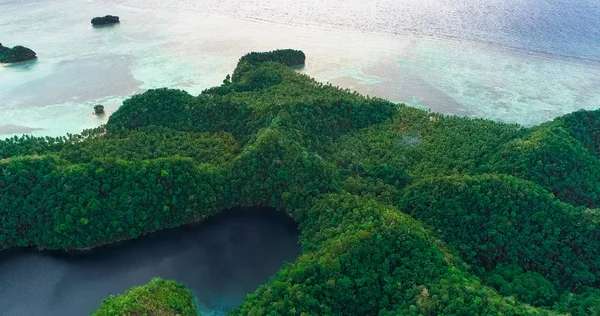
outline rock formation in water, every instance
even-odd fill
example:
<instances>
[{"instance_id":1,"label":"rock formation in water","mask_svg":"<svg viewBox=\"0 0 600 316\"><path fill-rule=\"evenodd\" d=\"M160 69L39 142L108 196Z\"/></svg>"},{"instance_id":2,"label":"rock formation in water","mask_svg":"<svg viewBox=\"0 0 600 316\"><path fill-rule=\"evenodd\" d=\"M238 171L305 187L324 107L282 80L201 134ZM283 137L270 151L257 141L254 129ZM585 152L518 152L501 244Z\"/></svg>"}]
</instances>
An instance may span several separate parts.
<instances>
[{"instance_id":1,"label":"rock formation in water","mask_svg":"<svg viewBox=\"0 0 600 316\"><path fill-rule=\"evenodd\" d=\"M99 104L94 106L94 111L95 115L100 115L104 114L104 106Z\"/></svg>"},{"instance_id":2,"label":"rock formation in water","mask_svg":"<svg viewBox=\"0 0 600 316\"><path fill-rule=\"evenodd\" d=\"M107 15L103 17L96 17L91 20L92 25L95 26L111 25L112 24L120 23L119 17L117 16Z\"/></svg>"},{"instance_id":3,"label":"rock formation in water","mask_svg":"<svg viewBox=\"0 0 600 316\"><path fill-rule=\"evenodd\" d=\"M37 58L36 53L32 50L26 47L22 46L16 46L12 48L6 47L0 43L0 63L15 63L25 61L32 60Z\"/></svg>"}]
</instances>

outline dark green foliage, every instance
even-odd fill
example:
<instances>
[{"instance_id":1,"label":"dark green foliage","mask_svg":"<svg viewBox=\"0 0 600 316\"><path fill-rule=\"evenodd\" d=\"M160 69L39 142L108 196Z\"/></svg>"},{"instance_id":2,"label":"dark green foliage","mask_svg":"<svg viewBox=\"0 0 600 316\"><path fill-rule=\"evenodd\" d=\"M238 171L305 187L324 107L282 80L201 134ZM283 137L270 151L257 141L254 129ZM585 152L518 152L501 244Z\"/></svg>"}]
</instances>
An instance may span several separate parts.
<instances>
[{"instance_id":1,"label":"dark green foliage","mask_svg":"<svg viewBox=\"0 0 600 316\"><path fill-rule=\"evenodd\" d=\"M590 207L598 207L600 202L600 160L571 135L570 131L552 122L534 129L527 136L510 141L499 150L490 164L494 171L521 177L535 182L552 192L558 198L574 205L582 205Z\"/></svg>"},{"instance_id":2,"label":"dark green foliage","mask_svg":"<svg viewBox=\"0 0 600 316\"><path fill-rule=\"evenodd\" d=\"M282 64L289 67L303 65L305 64L306 56L301 50L284 49L282 50L278 50L258 53L254 52L249 53L241 57L233 74L231 80L233 83L237 83L247 71L255 69L258 64L265 62L274 62Z\"/></svg>"},{"instance_id":3,"label":"dark green foliage","mask_svg":"<svg viewBox=\"0 0 600 316\"><path fill-rule=\"evenodd\" d=\"M201 220L229 207L265 205L283 210L300 224L303 254L249 296L233 315L541 315L570 312L574 315L593 315L599 311L600 261L600 218L599 211L578 206L598 206L600 170L595 112L580 112L531 129L488 121L443 116L325 85L286 67L304 61L304 55L292 50L243 56L231 78L195 97L181 90L157 89L130 98L109 120L106 126L59 138L14 137L0 143L0 248L35 247L42 249L82 249L139 236L154 231ZM112 299L102 306L115 306L111 314L129 314L128 306L142 306L147 299L125 294L127 304Z\"/></svg>"},{"instance_id":4,"label":"dark green foliage","mask_svg":"<svg viewBox=\"0 0 600 316\"><path fill-rule=\"evenodd\" d=\"M235 90L239 92L246 91L252 91L266 88L277 85L282 82L282 77L281 72L276 69L282 66L278 63L273 63L273 64L262 66L264 67L256 68L252 69L244 73L241 77L236 83L238 88Z\"/></svg>"},{"instance_id":5,"label":"dark green foliage","mask_svg":"<svg viewBox=\"0 0 600 316\"><path fill-rule=\"evenodd\" d=\"M133 288L118 296L112 296L104 300L98 310L91 312L91 316L125 316L142 315L153 316L168 315L191 316L198 316L195 306L193 295L190 290L174 281L169 281L159 278L153 278L147 285Z\"/></svg>"},{"instance_id":6,"label":"dark green foliage","mask_svg":"<svg viewBox=\"0 0 600 316\"><path fill-rule=\"evenodd\" d=\"M453 259L421 225L409 216L374 201L344 194L326 196L315 204L302 224L303 247L308 250L293 264L288 264L267 284L248 296L246 302L231 315L370 315L374 314L387 315L496 315L500 313L507 315L535 315L544 313L502 298L479 283L475 278L458 270L460 263L453 264Z\"/></svg>"},{"instance_id":7,"label":"dark green foliage","mask_svg":"<svg viewBox=\"0 0 600 316\"><path fill-rule=\"evenodd\" d=\"M196 132L185 133L162 127L150 126L131 131L113 134L80 143L63 145L61 150L56 152L58 156L74 163L83 163L91 161L96 157L115 158L130 160L147 160L173 156L190 157L196 162L218 164L233 160L239 152L239 145L231 134L223 132L213 134Z\"/></svg>"},{"instance_id":8,"label":"dark green foliage","mask_svg":"<svg viewBox=\"0 0 600 316\"><path fill-rule=\"evenodd\" d=\"M121 130L133 129L148 125L164 126L174 128L180 128L185 125L186 111L190 111L189 106L195 98L184 91L163 88L161 89L149 90L142 94L136 95L124 102L120 110L110 116L110 120L106 127L107 131L114 132Z\"/></svg>"},{"instance_id":9,"label":"dark green foliage","mask_svg":"<svg viewBox=\"0 0 600 316\"><path fill-rule=\"evenodd\" d=\"M440 176L451 174L479 174L490 170L490 160L498 150L502 146L507 142L523 135L526 131L517 125L504 124L480 119L466 119L453 116L448 117L407 108L395 121L399 127L413 135L421 136L421 144L418 148L422 158L415 164L412 174L416 177L421 178L436 175Z\"/></svg>"},{"instance_id":10,"label":"dark green foliage","mask_svg":"<svg viewBox=\"0 0 600 316\"><path fill-rule=\"evenodd\" d=\"M107 15L103 17L95 17L91 20L91 24L94 26L99 26L113 24L120 23L119 17L117 16Z\"/></svg>"},{"instance_id":11,"label":"dark green foliage","mask_svg":"<svg viewBox=\"0 0 600 316\"><path fill-rule=\"evenodd\" d=\"M67 143L67 137L61 137L56 138L50 137L32 137L28 135L20 137L15 136L11 138L0 141L0 159L2 159L14 156L20 156L40 154L56 151L64 147Z\"/></svg>"},{"instance_id":12,"label":"dark green foliage","mask_svg":"<svg viewBox=\"0 0 600 316\"><path fill-rule=\"evenodd\" d=\"M589 218L581 215L586 211L558 201L549 193L534 183L507 176L497 175L482 175L473 177L465 176L426 179L408 187L402 203L402 208L440 234L444 240L456 248L467 262L474 264L476 269L494 270L499 263L515 264L527 271L533 271L545 276L561 288L575 289L587 285L600 286L600 227L598 223L599 217Z\"/></svg>"},{"instance_id":13,"label":"dark green foliage","mask_svg":"<svg viewBox=\"0 0 600 316\"><path fill-rule=\"evenodd\" d=\"M2 223L0 241L3 248L18 246L35 246L41 249L82 249L120 240L131 239L150 232L191 222L196 222L230 205L222 200L225 181L225 170L209 165L197 165L192 159L175 157L140 161L130 161L108 158L87 163L70 165L54 156L9 159L0 170L4 175L0 188L3 193L0 197Z\"/></svg>"},{"instance_id":14,"label":"dark green foliage","mask_svg":"<svg viewBox=\"0 0 600 316\"><path fill-rule=\"evenodd\" d=\"M593 152L596 156L600 156L600 110L594 111L579 111L569 114L557 119L553 124L561 125L567 129L573 137L583 144L587 148Z\"/></svg>"},{"instance_id":15,"label":"dark green foliage","mask_svg":"<svg viewBox=\"0 0 600 316\"><path fill-rule=\"evenodd\" d=\"M240 63L248 62L251 63L259 63L269 61L277 62L283 64L287 66L292 66L301 65L305 63L306 57L304 53L300 50L286 49L282 49L273 51L257 53L258 52L252 52L245 55L240 59Z\"/></svg>"},{"instance_id":16,"label":"dark green foliage","mask_svg":"<svg viewBox=\"0 0 600 316\"><path fill-rule=\"evenodd\" d=\"M268 128L261 131L254 142L246 148L235 161L232 176L230 197L244 205L268 205L278 208L285 208L294 216L294 210L304 208L310 201L324 193L336 190L335 181L336 177L335 170L321 158L313 153L309 152L297 143L287 138L281 130L273 128Z\"/></svg>"},{"instance_id":17,"label":"dark green foliage","mask_svg":"<svg viewBox=\"0 0 600 316\"><path fill-rule=\"evenodd\" d=\"M494 270L486 278L488 285L498 289L499 293L505 296L511 296L513 295L522 301L534 305L542 305L551 306L558 298L558 294L553 284L541 275L535 272L527 271L526 273L519 265L508 265L498 264Z\"/></svg>"},{"instance_id":18,"label":"dark green foliage","mask_svg":"<svg viewBox=\"0 0 600 316\"><path fill-rule=\"evenodd\" d=\"M36 53L32 50L23 46L16 46L11 49L11 48L0 45L0 63L13 63L25 61L30 60L37 58Z\"/></svg>"}]
</instances>

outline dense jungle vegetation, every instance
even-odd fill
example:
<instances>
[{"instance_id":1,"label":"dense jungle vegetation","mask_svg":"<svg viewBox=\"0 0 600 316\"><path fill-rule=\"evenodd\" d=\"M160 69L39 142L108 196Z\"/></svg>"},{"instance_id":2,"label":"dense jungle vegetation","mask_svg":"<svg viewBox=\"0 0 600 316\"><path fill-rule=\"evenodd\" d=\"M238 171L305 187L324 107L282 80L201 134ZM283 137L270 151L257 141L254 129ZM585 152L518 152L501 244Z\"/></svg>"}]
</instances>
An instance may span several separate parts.
<instances>
[{"instance_id":1,"label":"dense jungle vegetation","mask_svg":"<svg viewBox=\"0 0 600 316\"><path fill-rule=\"evenodd\" d=\"M600 111L580 111L533 128L437 114L365 96L316 81L287 67L305 62L303 52L287 50L245 56L224 83L195 97L181 90L163 89L151 90L126 100L104 127L58 138L17 137L0 142L0 248L35 247L42 249L84 249L198 221L233 206L270 206L286 212L300 224L303 253L250 295L231 315L594 315L600 314L600 197ZM184 287L156 280L148 285L104 301L96 314L156 314L155 310L184 314L195 308Z\"/></svg>"},{"instance_id":2,"label":"dense jungle vegetation","mask_svg":"<svg viewBox=\"0 0 600 316\"><path fill-rule=\"evenodd\" d=\"M168 315L191 316L197 315L193 294L184 286L174 281L170 281L159 278L153 278L147 285L139 287L135 287L118 296L112 296L104 300L98 310L92 312L90 316L138 315Z\"/></svg>"}]
</instances>

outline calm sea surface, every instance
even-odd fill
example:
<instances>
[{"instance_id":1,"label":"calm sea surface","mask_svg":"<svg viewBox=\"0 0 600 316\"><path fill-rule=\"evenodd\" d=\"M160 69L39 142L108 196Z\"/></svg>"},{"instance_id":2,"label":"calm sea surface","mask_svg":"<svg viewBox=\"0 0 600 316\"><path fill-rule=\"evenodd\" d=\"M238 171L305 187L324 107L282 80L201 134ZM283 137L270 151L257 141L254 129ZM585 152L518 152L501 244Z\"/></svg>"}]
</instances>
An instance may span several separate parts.
<instances>
[{"instance_id":1,"label":"calm sea surface","mask_svg":"<svg viewBox=\"0 0 600 316\"><path fill-rule=\"evenodd\" d=\"M58 0L28 1L0 0L0 41L5 45L26 45L39 54L39 61L8 67L0 67L0 138L29 132L35 135L64 135L104 123L109 115L100 118L91 115L93 104L104 104L110 114L119 107L123 99L150 88L167 87L184 89L194 94L220 83L227 73L231 73L239 57L246 52L292 47L304 50L309 58L304 73L343 87L444 113L534 125L579 109L596 109L600 104L600 3L592 0L570 1L565 0L499 1L473 0L384 0L360 1L323 0L292 1L288 0L177 0ZM90 26L91 17L106 14L120 15L122 23L118 26L95 29Z\"/></svg>"}]
</instances>

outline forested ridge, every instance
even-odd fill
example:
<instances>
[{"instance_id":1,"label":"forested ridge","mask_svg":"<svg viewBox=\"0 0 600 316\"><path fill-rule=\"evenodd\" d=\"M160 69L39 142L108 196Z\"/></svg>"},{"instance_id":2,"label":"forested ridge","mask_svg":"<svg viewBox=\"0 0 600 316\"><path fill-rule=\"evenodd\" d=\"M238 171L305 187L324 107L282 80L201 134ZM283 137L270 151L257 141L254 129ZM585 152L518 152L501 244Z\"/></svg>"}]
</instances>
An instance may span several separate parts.
<instances>
[{"instance_id":1,"label":"forested ridge","mask_svg":"<svg viewBox=\"0 0 600 316\"><path fill-rule=\"evenodd\" d=\"M305 61L301 51L285 50L245 55L221 86L208 89L198 96L174 89L153 89L126 100L105 126L60 138L15 137L0 142L0 248L31 247L42 249L85 249L201 220L233 206L270 206L285 212L299 223L303 253L255 291L230 315L598 315L600 311L600 211L600 111L579 111L532 128L477 119L446 116L366 96L318 82L289 68ZM96 314L186 313L196 308L186 289L161 279L104 302Z\"/></svg>"}]
</instances>

